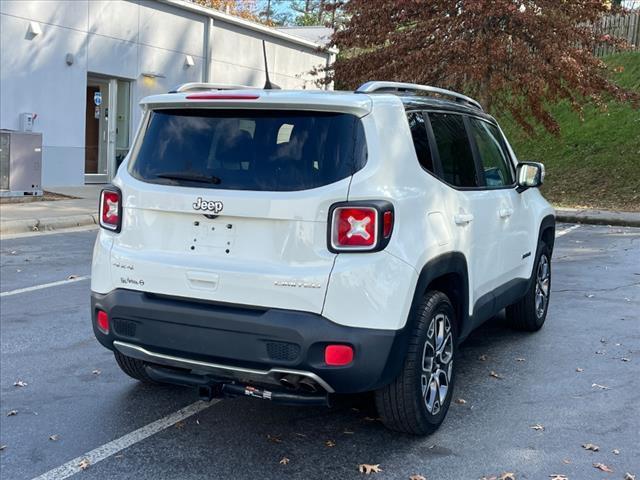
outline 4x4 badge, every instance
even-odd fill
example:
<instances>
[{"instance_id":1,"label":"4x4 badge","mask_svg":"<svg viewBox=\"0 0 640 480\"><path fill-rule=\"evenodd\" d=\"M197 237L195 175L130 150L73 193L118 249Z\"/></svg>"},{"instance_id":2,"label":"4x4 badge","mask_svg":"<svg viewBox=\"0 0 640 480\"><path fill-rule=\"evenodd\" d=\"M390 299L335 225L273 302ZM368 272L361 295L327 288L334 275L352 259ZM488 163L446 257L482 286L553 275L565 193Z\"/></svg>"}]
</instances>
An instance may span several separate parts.
<instances>
[{"instance_id":1,"label":"4x4 badge","mask_svg":"<svg viewBox=\"0 0 640 480\"><path fill-rule=\"evenodd\" d=\"M223 209L223 203L220 201L208 201L204 200L199 196L194 204L193 202L193 208L196 210L208 211L212 212L216 214L220 213Z\"/></svg>"}]
</instances>

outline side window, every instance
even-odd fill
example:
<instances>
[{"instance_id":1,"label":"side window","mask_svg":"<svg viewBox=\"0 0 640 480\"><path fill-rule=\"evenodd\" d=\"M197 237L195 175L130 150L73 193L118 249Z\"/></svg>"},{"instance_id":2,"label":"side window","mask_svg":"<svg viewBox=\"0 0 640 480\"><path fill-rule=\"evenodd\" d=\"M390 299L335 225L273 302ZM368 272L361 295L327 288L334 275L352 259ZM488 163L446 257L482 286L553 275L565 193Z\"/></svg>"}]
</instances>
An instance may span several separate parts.
<instances>
[{"instance_id":1,"label":"side window","mask_svg":"<svg viewBox=\"0 0 640 480\"><path fill-rule=\"evenodd\" d=\"M407 115L415 149L419 163L425 169L433 173L434 172L433 161L431 154L424 117L421 112L410 112Z\"/></svg>"},{"instance_id":2,"label":"side window","mask_svg":"<svg viewBox=\"0 0 640 480\"><path fill-rule=\"evenodd\" d=\"M470 118L472 134L476 142L483 166L486 184L487 187L496 187L512 185L514 181L512 170L509 164L510 161L505 152L501 140L501 134L497 128L489 123L481 120Z\"/></svg>"},{"instance_id":3,"label":"side window","mask_svg":"<svg viewBox=\"0 0 640 480\"><path fill-rule=\"evenodd\" d=\"M452 185L460 187L478 187L479 183L470 143L466 131L462 115L442 113L428 113L436 143L442 167L443 180Z\"/></svg>"}]
</instances>

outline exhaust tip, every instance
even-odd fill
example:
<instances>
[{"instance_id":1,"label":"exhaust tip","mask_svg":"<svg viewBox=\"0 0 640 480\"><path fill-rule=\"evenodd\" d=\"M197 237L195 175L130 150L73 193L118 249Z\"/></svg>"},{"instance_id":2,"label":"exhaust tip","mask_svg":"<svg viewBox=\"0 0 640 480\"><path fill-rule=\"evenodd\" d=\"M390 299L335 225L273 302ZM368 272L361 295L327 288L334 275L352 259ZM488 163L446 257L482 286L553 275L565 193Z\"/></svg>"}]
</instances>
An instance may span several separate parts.
<instances>
[{"instance_id":1,"label":"exhaust tip","mask_svg":"<svg viewBox=\"0 0 640 480\"><path fill-rule=\"evenodd\" d=\"M289 390L297 390L299 386L300 378L299 376L290 374L282 377L281 377L279 381L282 386Z\"/></svg>"},{"instance_id":2,"label":"exhaust tip","mask_svg":"<svg viewBox=\"0 0 640 480\"><path fill-rule=\"evenodd\" d=\"M300 389L308 393L316 393L319 389L317 383L313 380L309 378L302 378L304 379L300 380L299 385Z\"/></svg>"}]
</instances>

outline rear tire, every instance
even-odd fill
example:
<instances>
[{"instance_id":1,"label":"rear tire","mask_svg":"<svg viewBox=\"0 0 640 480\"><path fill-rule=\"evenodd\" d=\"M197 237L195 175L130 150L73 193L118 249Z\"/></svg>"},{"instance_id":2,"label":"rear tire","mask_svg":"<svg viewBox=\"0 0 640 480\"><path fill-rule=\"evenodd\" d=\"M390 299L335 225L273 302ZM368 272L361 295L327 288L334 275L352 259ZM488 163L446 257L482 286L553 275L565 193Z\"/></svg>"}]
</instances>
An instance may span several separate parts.
<instances>
[{"instance_id":1,"label":"rear tire","mask_svg":"<svg viewBox=\"0 0 640 480\"><path fill-rule=\"evenodd\" d=\"M117 363L123 372L132 378L144 383L151 384L160 384L150 377L145 370L146 362L123 355L120 352L114 351L114 355Z\"/></svg>"},{"instance_id":2,"label":"rear tire","mask_svg":"<svg viewBox=\"0 0 640 480\"><path fill-rule=\"evenodd\" d=\"M451 402L455 377L455 356L457 349L457 328L454 308L446 295L438 291L429 291L418 308L412 321L412 329L409 340L409 347L402 371L392 383L375 392L376 407L383 423L388 429L416 435L427 435L433 433L443 422Z\"/></svg>"},{"instance_id":3,"label":"rear tire","mask_svg":"<svg viewBox=\"0 0 640 480\"><path fill-rule=\"evenodd\" d=\"M545 322L549 304L551 287L551 251L548 245L541 241L538 246L538 250L532 274L531 284L526 294L516 303L506 308L506 319L513 328L524 331L533 332L540 330Z\"/></svg>"}]
</instances>

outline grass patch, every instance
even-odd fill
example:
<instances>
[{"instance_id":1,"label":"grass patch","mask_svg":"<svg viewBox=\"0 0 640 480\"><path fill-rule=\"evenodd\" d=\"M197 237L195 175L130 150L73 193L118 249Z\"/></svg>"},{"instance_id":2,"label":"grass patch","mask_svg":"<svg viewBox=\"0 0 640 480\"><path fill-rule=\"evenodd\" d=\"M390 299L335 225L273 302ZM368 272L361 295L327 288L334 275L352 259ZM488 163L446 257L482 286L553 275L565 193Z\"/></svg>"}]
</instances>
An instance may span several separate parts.
<instances>
[{"instance_id":1,"label":"grass patch","mask_svg":"<svg viewBox=\"0 0 640 480\"><path fill-rule=\"evenodd\" d=\"M570 108L567 102L562 102L550 108L552 113L559 123L561 131L560 136L549 134L541 128L537 129L534 136L528 136L510 117L498 118L520 160L540 161L545 164L547 175L542 191L546 198L558 206L635 211L640 211L640 111L628 105L615 102L610 103L606 111L601 111L593 107L585 107L583 119ZM623 67L611 73L617 84L640 91L640 53L633 52L613 55L605 59L610 68Z\"/></svg>"}]
</instances>

